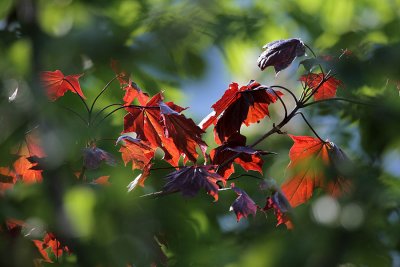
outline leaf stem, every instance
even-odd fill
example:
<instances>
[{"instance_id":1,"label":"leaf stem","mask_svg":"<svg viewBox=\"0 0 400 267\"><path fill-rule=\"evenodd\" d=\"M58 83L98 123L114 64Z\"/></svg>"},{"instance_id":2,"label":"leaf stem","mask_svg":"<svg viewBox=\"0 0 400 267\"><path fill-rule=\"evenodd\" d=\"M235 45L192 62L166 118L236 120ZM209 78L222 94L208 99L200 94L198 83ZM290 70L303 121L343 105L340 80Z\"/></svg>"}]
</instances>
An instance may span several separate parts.
<instances>
[{"instance_id":1,"label":"leaf stem","mask_svg":"<svg viewBox=\"0 0 400 267\"><path fill-rule=\"evenodd\" d=\"M120 77L120 75L117 75L107 83L96 97L93 102L90 108L89 113L89 124L91 121L91 116L93 109L95 105L95 104L99 98L109 87L114 80Z\"/></svg>"},{"instance_id":2,"label":"leaf stem","mask_svg":"<svg viewBox=\"0 0 400 267\"><path fill-rule=\"evenodd\" d=\"M364 102L356 100L343 98L335 97L337 98L332 98L324 99L316 101L314 101L306 104L305 103L303 107L307 107L312 105L319 104L324 102L341 101L348 102L356 104L364 105L369 106L373 106L373 104L371 103Z\"/></svg>"},{"instance_id":3,"label":"leaf stem","mask_svg":"<svg viewBox=\"0 0 400 267\"><path fill-rule=\"evenodd\" d=\"M295 94L289 89L283 86L278 85L274 85L269 87L270 88L279 88L284 90L290 94L292 96L296 103L298 103L298 100Z\"/></svg>"},{"instance_id":4,"label":"leaf stem","mask_svg":"<svg viewBox=\"0 0 400 267\"><path fill-rule=\"evenodd\" d=\"M294 115L301 115L301 116L311 130L318 139L323 143L325 143L325 142L317 133L308 121L302 112L298 112Z\"/></svg>"},{"instance_id":5,"label":"leaf stem","mask_svg":"<svg viewBox=\"0 0 400 267\"><path fill-rule=\"evenodd\" d=\"M89 115L90 111L90 110L84 98L79 94L77 90L71 82L64 78L63 80L67 82L73 89L75 92L79 97L83 103Z\"/></svg>"},{"instance_id":6,"label":"leaf stem","mask_svg":"<svg viewBox=\"0 0 400 267\"><path fill-rule=\"evenodd\" d=\"M88 123L79 113L68 107L61 105L60 106L60 107L65 109L67 110L78 117L86 126Z\"/></svg>"}]
</instances>

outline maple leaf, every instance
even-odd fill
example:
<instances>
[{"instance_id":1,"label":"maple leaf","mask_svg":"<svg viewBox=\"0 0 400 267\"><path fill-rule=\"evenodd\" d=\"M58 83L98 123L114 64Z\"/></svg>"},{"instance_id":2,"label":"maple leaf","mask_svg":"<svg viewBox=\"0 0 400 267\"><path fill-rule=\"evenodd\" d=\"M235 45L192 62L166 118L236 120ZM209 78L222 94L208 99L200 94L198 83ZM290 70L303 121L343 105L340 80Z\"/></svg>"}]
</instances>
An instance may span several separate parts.
<instances>
[{"instance_id":1,"label":"maple leaf","mask_svg":"<svg viewBox=\"0 0 400 267\"><path fill-rule=\"evenodd\" d=\"M204 165L202 166L187 166L168 174L165 178L167 181L163 188L163 191L168 192L173 192L180 191L182 195L191 197L196 195L201 188L205 189L208 194L214 197L214 201L218 200L218 188L217 182L220 181L225 185L225 180L218 174L213 171L214 166L210 165Z\"/></svg>"},{"instance_id":2,"label":"maple leaf","mask_svg":"<svg viewBox=\"0 0 400 267\"><path fill-rule=\"evenodd\" d=\"M246 146L246 137L238 133L236 133L229 137L227 141L220 146L210 151L210 155L212 164L220 166L217 172L222 176L227 179L234 171L233 161L238 164L247 171L252 170L257 171L262 174L262 167L264 162L261 156L269 153L267 152L253 149L253 148ZM241 153L235 159L231 160L226 163L224 163L238 153ZM221 165L222 163L226 164Z\"/></svg>"},{"instance_id":3,"label":"maple leaf","mask_svg":"<svg viewBox=\"0 0 400 267\"><path fill-rule=\"evenodd\" d=\"M43 71L40 76L42 84L43 85L50 100L54 101L65 94L68 90L78 94L84 99L86 98L82 91L78 80L83 74L70 75L66 76L59 70L54 71Z\"/></svg>"},{"instance_id":4,"label":"maple leaf","mask_svg":"<svg viewBox=\"0 0 400 267\"><path fill-rule=\"evenodd\" d=\"M104 162L111 166L113 166L117 163L113 155L101 149L96 147L93 143L92 147L86 148L83 150L83 163L86 168L90 170L93 170L99 168L102 162Z\"/></svg>"},{"instance_id":5,"label":"maple leaf","mask_svg":"<svg viewBox=\"0 0 400 267\"><path fill-rule=\"evenodd\" d=\"M314 189L321 188L328 192L334 196L339 196L341 193L349 190L350 185L349 181L345 179L340 167L348 164L348 158L341 149L331 142L323 142L317 138L306 136L297 136L289 135L295 143L290 150L289 155L291 161L288 166L289 176L282 186L282 190L293 208L307 201L312 196Z\"/></svg>"},{"instance_id":6,"label":"maple leaf","mask_svg":"<svg viewBox=\"0 0 400 267\"><path fill-rule=\"evenodd\" d=\"M185 154L190 161L195 162L199 154L196 151L196 147L199 146L204 156L207 148L207 144L203 141L201 137L204 131L196 125L192 119L186 117L169 107L166 103L160 102L160 110L163 121L165 126L164 133L166 138L171 138L174 144L181 154Z\"/></svg>"},{"instance_id":7,"label":"maple leaf","mask_svg":"<svg viewBox=\"0 0 400 267\"><path fill-rule=\"evenodd\" d=\"M215 124L214 133L215 131L215 139L218 144L220 144L228 139L232 135L239 132L240 128L243 123L247 126L253 123L258 122L265 117L270 115L268 108L269 104L276 102L278 98L277 95L282 96L282 93L262 85L254 81L250 81L248 85L240 87L237 83L231 83L220 100L211 106L215 110L200 123L200 127L204 130L208 128L211 124Z\"/></svg>"},{"instance_id":8,"label":"maple leaf","mask_svg":"<svg viewBox=\"0 0 400 267\"><path fill-rule=\"evenodd\" d=\"M190 160L195 162L198 155L196 151L198 145L205 154L206 144L200 139L203 132L191 119L187 119L184 115L178 113L185 109L170 102L164 103L162 94L158 93L151 98L144 106L132 106L125 108L129 113L124 116L124 129L123 133L131 132L135 132L138 138L149 143L151 148L155 149L159 146L164 152L164 159L172 165L177 165L182 154L183 154Z\"/></svg>"},{"instance_id":9,"label":"maple leaf","mask_svg":"<svg viewBox=\"0 0 400 267\"><path fill-rule=\"evenodd\" d=\"M259 57L257 61L259 67L262 71L269 66L274 66L275 72L278 73L282 70L288 67L293 61L297 57L305 55L305 45L300 39L294 38L293 39L279 40L268 43L262 48L265 49Z\"/></svg>"},{"instance_id":10,"label":"maple leaf","mask_svg":"<svg viewBox=\"0 0 400 267\"><path fill-rule=\"evenodd\" d=\"M25 183L31 183L42 182L43 177L42 176L42 170L31 169L38 165L37 163L33 163L23 156L21 156L14 162L13 166L16 173L19 178Z\"/></svg>"},{"instance_id":11,"label":"maple leaf","mask_svg":"<svg viewBox=\"0 0 400 267\"><path fill-rule=\"evenodd\" d=\"M314 100L319 100L331 98L335 97L337 89L339 86L343 86L343 83L339 80L333 77L331 77L323 83L314 94ZM316 89L323 79L324 78L324 74L320 73L316 74L314 73L308 73L310 74L302 75L299 80L305 83L306 86L314 90Z\"/></svg>"},{"instance_id":12,"label":"maple leaf","mask_svg":"<svg viewBox=\"0 0 400 267\"><path fill-rule=\"evenodd\" d=\"M238 223L242 217L246 217L246 218L251 214L255 217L258 207L255 203L248 195L245 191L237 187L236 187L234 183L231 183L231 187L232 189L238 196L232 204L230 208L230 211L234 211L236 215Z\"/></svg>"},{"instance_id":13,"label":"maple leaf","mask_svg":"<svg viewBox=\"0 0 400 267\"><path fill-rule=\"evenodd\" d=\"M121 154L125 165L132 160L132 169L142 169L146 166L150 164L151 160L154 156L155 152L150 146L149 144L139 139L136 139L126 135L123 135L118 138L117 143L121 143L121 147L119 152L123 153Z\"/></svg>"},{"instance_id":14,"label":"maple leaf","mask_svg":"<svg viewBox=\"0 0 400 267\"><path fill-rule=\"evenodd\" d=\"M46 233L43 239L43 241L41 240L32 240L36 246L46 262L53 262L50 258L48 248L50 248L52 253L54 254L56 258L58 258L62 256L63 252L68 252L69 254L69 248L66 246L64 246L58 241L53 233Z\"/></svg>"},{"instance_id":15,"label":"maple leaf","mask_svg":"<svg viewBox=\"0 0 400 267\"><path fill-rule=\"evenodd\" d=\"M289 218L288 214L291 208L289 203L288 201L283 194L277 191L276 192L272 194L272 196L267 197L265 207L261 210L266 211L273 208L274 212L274 213L277 219L277 227L281 224L286 224L287 228L291 229L293 226Z\"/></svg>"},{"instance_id":16,"label":"maple leaf","mask_svg":"<svg viewBox=\"0 0 400 267\"><path fill-rule=\"evenodd\" d=\"M92 183L95 184L107 186L111 185L111 183L109 181L110 176L109 175L107 176L101 176L93 180Z\"/></svg>"}]
</instances>

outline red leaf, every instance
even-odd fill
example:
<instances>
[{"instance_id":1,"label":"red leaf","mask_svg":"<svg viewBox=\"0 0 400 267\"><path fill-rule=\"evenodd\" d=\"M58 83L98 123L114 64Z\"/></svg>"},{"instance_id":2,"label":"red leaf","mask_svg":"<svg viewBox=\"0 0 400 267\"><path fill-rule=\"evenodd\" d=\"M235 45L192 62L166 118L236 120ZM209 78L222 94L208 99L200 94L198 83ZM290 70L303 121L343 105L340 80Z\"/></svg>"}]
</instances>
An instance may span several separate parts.
<instances>
[{"instance_id":1,"label":"red leaf","mask_svg":"<svg viewBox=\"0 0 400 267\"><path fill-rule=\"evenodd\" d=\"M276 102L278 98L277 95L282 95L282 93L261 85L254 81L250 81L250 83L246 86L239 87L237 83L232 83L221 98L212 107L215 111L204 119L200 124L203 130L204 130L212 124L216 125L214 130L216 143L220 144L228 139L232 135L239 132L240 128L243 123L247 126L253 123L258 122L265 117L270 115L268 108L269 104Z\"/></svg>"},{"instance_id":2,"label":"red leaf","mask_svg":"<svg viewBox=\"0 0 400 267\"><path fill-rule=\"evenodd\" d=\"M210 154L212 164L217 165L220 167L217 172L227 180L234 171L233 161L238 164L247 171L252 170L257 171L262 174L262 167L264 162L260 155L266 154L266 152L260 150L256 150L244 145L246 145L246 137L238 133L236 133L230 137L222 145L212 150ZM235 155L240 152L241 153L237 158L226 163L226 161ZM224 162L224 166L220 166Z\"/></svg>"},{"instance_id":3,"label":"red leaf","mask_svg":"<svg viewBox=\"0 0 400 267\"><path fill-rule=\"evenodd\" d=\"M178 150L180 154L186 155L188 160L195 162L199 154L196 151L196 147L199 146L204 155L207 149L207 144L202 140L201 135L205 132L195 124L192 119L186 117L170 108L166 103L160 102L161 114L165 127L164 133L166 138L172 139L174 144Z\"/></svg>"},{"instance_id":4,"label":"red leaf","mask_svg":"<svg viewBox=\"0 0 400 267\"><path fill-rule=\"evenodd\" d=\"M235 192L238 196L232 204L230 208L231 211L232 209L235 213L237 218L238 223L242 217L246 217L246 218L251 214L255 217L258 207L253 200L249 197L247 193L241 189L235 186L232 182L231 187Z\"/></svg>"},{"instance_id":5,"label":"red leaf","mask_svg":"<svg viewBox=\"0 0 400 267\"><path fill-rule=\"evenodd\" d=\"M86 148L83 151L83 163L86 168L90 170L98 169L103 161L109 165L114 166L116 163L114 156L107 152L99 148L98 148L93 144L92 143L92 147Z\"/></svg>"},{"instance_id":6,"label":"red leaf","mask_svg":"<svg viewBox=\"0 0 400 267\"><path fill-rule=\"evenodd\" d=\"M143 169L150 164L151 160L154 156L155 152L149 145L142 141L128 136L121 136L117 141L118 144L121 141L122 144L120 150L125 166L128 162L132 161L132 169Z\"/></svg>"},{"instance_id":7,"label":"red leaf","mask_svg":"<svg viewBox=\"0 0 400 267\"><path fill-rule=\"evenodd\" d=\"M42 176L42 170L37 170L31 169L37 165L37 163L31 163L26 157L22 156L19 159L14 162L13 166L16 173L19 178L25 183L33 183L42 182L43 177Z\"/></svg>"},{"instance_id":8,"label":"red leaf","mask_svg":"<svg viewBox=\"0 0 400 267\"><path fill-rule=\"evenodd\" d=\"M43 257L46 262L52 262L52 261L49 256L49 252L48 248L51 248L51 252L55 255L56 259L62 256L63 252L68 252L69 254L69 248L66 246L64 246L58 241L53 233L46 233L43 239L43 241L39 240L32 240L39 250L39 251Z\"/></svg>"},{"instance_id":9,"label":"red leaf","mask_svg":"<svg viewBox=\"0 0 400 267\"><path fill-rule=\"evenodd\" d=\"M43 85L50 100L54 101L65 94L68 90L78 94L83 98L86 98L81 90L80 85L78 80L83 74L70 75L66 76L59 70L53 71L55 72L49 71L45 71L41 73L41 81Z\"/></svg>"},{"instance_id":10,"label":"red leaf","mask_svg":"<svg viewBox=\"0 0 400 267\"><path fill-rule=\"evenodd\" d=\"M153 164L149 164L144 167L143 172L136 177L133 181L129 183L127 187L129 192L136 188L137 185L144 187L144 182L146 181L150 174L150 169L152 165Z\"/></svg>"},{"instance_id":11,"label":"red leaf","mask_svg":"<svg viewBox=\"0 0 400 267\"><path fill-rule=\"evenodd\" d=\"M204 153L206 144L201 139L202 130L196 126L192 120L178 113L184 109L172 103L162 103L163 97L161 93L158 93L149 100L145 106L134 106L125 108L129 113L124 118L124 133L131 132L135 132L138 138L149 143L150 147L154 149L159 147L165 152L164 159L172 165L178 165L181 154L184 154L190 160L195 162L198 155L196 151L196 146L199 146Z\"/></svg>"},{"instance_id":12,"label":"red leaf","mask_svg":"<svg viewBox=\"0 0 400 267\"><path fill-rule=\"evenodd\" d=\"M272 208L277 219L277 227L281 224L286 224L287 228L291 229L292 228L293 228L291 221L289 219L288 213L291 209L290 205L284 195L283 195L279 192L275 192L271 197L267 197L266 201L266 205L263 209L263 211L266 211Z\"/></svg>"},{"instance_id":13,"label":"red leaf","mask_svg":"<svg viewBox=\"0 0 400 267\"><path fill-rule=\"evenodd\" d=\"M289 155L291 161L288 166L288 170L290 173L289 177L282 186L282 190L293 208L307 201L312 195L315 188L322 188L334 196L338 196L344 191L348 191L349 187L349 181L345 179L341 173L340 167L349 163L347 158L341 149L331 142L323 142L317 138L306 136L296 136L290 135L294 142L294 144L290 150Z\"/></svg>"},{"instance_id":14,"label":"red leaf","mask_svg":"<svg viewBox=\"0 0 400 267\"><path fill-rule=\"evenodd\" d=\"M303 42L299 39L288 39L286 40L279 40L268 43L262 48L266 50L258 57L258 65L262 71L269 66L274 66L275 72L277 73L282 70L288 67L293 61L297 57L303 56L305 53L305 46Z\"/></svg>"},{"instance_id":15,"label":"red leaf","mask_svg":"<svg viewBox=\"0 0 400 267\"><path fill-rule=\"evenodd\" d=\"M108 186L112 184L109 181L110 176L101 176L96 179L92 181L92 183L100 185Z\"/></svg>"},{"instance_id":16,"label":"red leaf","mask_svg":"<svg viewBox=\"0 0 400 267\"><path fill-rule=\"evenodd\" d=\"M201 166L187 166L173 172L169 174L165 177L168 182L164 185L163 191L167 192L171 192L180 191L182 195L191 197L196 195L201 188L205 189L208 194L214 197L215 201L219 200L218 199L218 188L217 182L220 181L225 184L225 180L219 175L212 170L215 166L207 165Z\"/></svg>"},{"instance_id":17,"label":"red leaf","mask_svg":"<svg viewBox=\"0 0 400 267\"><path fill-rule=\"evenodd\" d=\"M336 96L336 92L338 87L343 85L343 83L339 80L333 77L330 77L329 79L322 84L314 94L314 100L318 100L332 98ZM321 73L317 74L313 73L308 74L300 77L300 81L304 82L306 86L314 90L316 89L323 79L325 75Z\"/></svg>"}]
</instances>

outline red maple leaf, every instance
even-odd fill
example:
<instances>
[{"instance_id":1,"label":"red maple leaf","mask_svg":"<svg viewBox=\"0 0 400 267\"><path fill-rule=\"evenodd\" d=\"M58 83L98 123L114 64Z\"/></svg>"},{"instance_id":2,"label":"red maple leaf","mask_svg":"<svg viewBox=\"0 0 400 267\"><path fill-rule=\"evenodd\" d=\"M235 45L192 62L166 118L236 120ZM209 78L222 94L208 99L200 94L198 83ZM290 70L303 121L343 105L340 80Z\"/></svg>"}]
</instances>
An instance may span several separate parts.
<instances>
[{"instance_id":1,"label":"red maple leaf","mask_svg":"<svg viewBox=\"0 0 400 267\"><path fill-rule=\"evenodd\" d=\"M334 77L331 77L323 83L314 94L314 100L319 100L331 98L335 97L337 89L339 86L343 86L343 83L339 80ZM305 83L306 86L314 90L316 90L318 86L324 78L324 74L320 73L317 74L313 73L308 73L310 74L302 75L299 80Z\"/></svg>"},{"instance_id":2,"label":"red maple leaf","mask_svg":"<svg viewBox=\"0 0 400 267\"><path fill-rule=\"evenodd\" d=\"M50 100L54 101L65 94L68 90L78 94L85 99L85 97L82 91L78 79L84 74L78 74L65 76L59 69L55 71L45 71L41 73L41 81L43 85Z\"/></svg>"},{"instance_id":3,"label":"red maple leaf","mask_svg":"<svg viewBox=\"0 0 400 267\"><path fill-rule=\"evenodd\" d=\"M69 249L67 246L63 246L57 239L53 233L46 233L43 239L43 241L41 240L32 240L36 246L46 262L53 262L50 258L50 254L48 253L51 251L54 255L57 258L61 257L63 253L64 252L65 252L69 253Z\"/></svg>"},{"instance_id":4,"label":"red maple leaf","mask_svg":"<svg viewBox=\"0 0 400 267\"><path fill-rule=\"evenodd\" d=\"M124 135L118 138L117 143L121 143L121 147L119 151L121 154L125 165L131 161L132 161L132 169L142 169L146 166L150 164L151 160L154 156L155 152L150 146L149 144L139 139L136 139L129 136Z\"/></svg>"},{"instance_id":5,"label":"red maple leaf","mask_svg":"<svg viewBox=\"0 0 400 267\"><path fill-rule=\"evenodd\" d=\"M205 165L201 166L187 166L173 172L169 174L165 177L167 181L162 191L169 192L173 192L180 191L182 195L191 197L196 195L201 188L205 189L208 194L214 197L215 201L219 200L218 199L218 188L217 182L220 181L225 185L225 180L218 174L213 171L214 165Z\"/></svg>"},{"instance_id":6,"label":"red maple leaf","mask_svg":"<svg viewBox=\"0 0 400 267\"><path fill-rule=\"evenodd\" d=\"M31 169L37 165L37 163L31 163L26 156L21 156L14 162L13 166L18 178L20 179L25 183L33 183L42 182L43 177L42 176L42 170Z\"/></svg>"},{"instance_id":7,"label":"red maple leaf","mask_svg":"<svg viewBox=\"0 0 400 267\"><path fill-rule=\"evenodd\" d=\"M232 204L230 208L230 210L235 212L237 219L238 223L242 217L248 218L246 217L251 214L255 217L258 207L255 203L248 195L245 191L237 187L236 187L234 183L231 183L231 187L232 189L238 196Z\"/></svg>"},{"instance_id":8,"label":"red maple leaf","mask_svg":"<svg viewBox=\"0 0 400 267\"><path fill-rule=\"evenodd\" d=\"M246 137L238 133L236 133L228 138L228 140L218 147L210 151L210 155L212 164L220 166L217 172L227 180L234 171L233 161L238 164L247 171L252 170L257 171L262 174L262 167L264 162L261 156L268 153L268 152L253 149L253 148L246 146ZM238 153L241 153L235 159L225 162ZM220 164L224 163L224 165Z\"/></svg>"},{"instance_id":9,"label":"red maple leaf","mask_svg":"<svg viewBox=\"0 0 400 267\"><path fill-rule=\"evenodd\" d=\"M173 165L177 165L182 154L186 156L191 161L195 162L198 156L196 149L198 145L205 154L206 144L202 141L201 136L203 132L192 120L179 113L185 109L170 102L164 103L162 94L158 93L151 98L144 106L132 106L125 108L129 113L124 118L124 129L123 133L136 132L138 139L148 142L151 148L155 149L159 146L164 152L164 160Z\"/></svg>"},{"instance_id":10,"label":"red maple leaf","mask_svg":"<svg viewBox=\"0 0 400 267\"><path fill-rule=\"evenodd\" d=\"M39 165L36 161L41 161L46 155L42 147L42 142L36 130L34 130L25 135L24 140L13 153L19 155L19 158L14 162L13 167L16 175L18 179L25 183L30 183L41 182L43 178L42 175L42 171Z\"/></svg>"},{"instance_id":11,"label":"red maple leaf","mask_svg":"<svg viewBox=\"0 0 400 267\"><path fill-rule=\"evenodd\" d=\"M306 136L297 136L289 135L295 143L290 150L289 155L291 161L288 166L289 176L282 186L282 190L293 208L307 201L312 196L314 189L321 188L328 192L334 196L338 196L344 191L348 191L349 187L349 181L345 179L341 172L340 168L348 163L347 157L341 149L331 142L323 142L317 138Z\"/></svg>"},{"instance_id":12,"label":"red maple leaf","mask_svg":"<svg viewBox=\"0 0 400 267\"><path fill-rule=\"evenodd\" d=\"M111 185L111 183L109 181L110 176L109 175L107 176L101 176L93 180L92 183L95 184L107 186Z\"/></svg>"},{"instance_id":13,"label":"red maple leaf","mask_svg":"<svg viewBox=\"0 0 400 267\"><path fill-rule=\"evenodd\" d=\"M279 192L277 190L274 194L266 199L266 205L263 209L263 211L266 211L270 209L273 209L277 220L277 227L281 224L286 224L286 225L288 229L292 229L294 227L293 226L289 218L288 214L291 208L290 205L284 195L283 195Z\"/></svg>"},{"instance_id":14,"label":"red maple leaf","mask_svg":"<svg viewBox=\"0 0 400 267\"><path fill-rule=\"evenodd\" d=\"M305 45L300 39L294 38L293 39L281 40L274 41L267 44L262 48L266 50L259 56L258 61L258 65L262 71L269 66L274 66L275 72L277 73L282 70L288 67L293 61L297 57L303 56L305 53Z\"/></svg>"},{"instance_id":15,"label":"red maple leaf","mask_svg":"<svg viewBox=\"0 0 400 267\"><path fill-rule=\"evenodd\" d=\"M269 104L276 102L278 98L277 95L281 96L282 93L261 85L254 81L250 81L248 85L239 88L238 83L231 83L220 100L211 106L215 110L200 123L203 130L207 129L211 124L215 124L215 139L218 144L220 144L228 139L232 135L239 132L240 128L243 123L247 126L253 123L258 122L265 117L270 115L268 108Z\"/></svg>"}]
</instances>

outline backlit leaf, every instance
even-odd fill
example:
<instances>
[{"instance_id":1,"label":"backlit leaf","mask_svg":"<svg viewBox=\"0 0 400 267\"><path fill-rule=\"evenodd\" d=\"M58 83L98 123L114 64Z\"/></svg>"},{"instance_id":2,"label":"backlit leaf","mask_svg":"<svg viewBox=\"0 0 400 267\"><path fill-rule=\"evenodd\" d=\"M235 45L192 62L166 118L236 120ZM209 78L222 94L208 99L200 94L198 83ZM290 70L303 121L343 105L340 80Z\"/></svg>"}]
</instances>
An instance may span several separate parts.
<instances>
[{"instance_id":1,"label":"backlit leaf","mask_svg":"<svg viewBox=\"0 0 400 267\"><path fill-rule=\"evenodd\" d=\"M70 91L79 94L82 98L86 98L82 91L78 80L83 74L70 75L66 76L59 70L54 71L46 71L42 72L40 78L43 85L50 100L54 101L65 94L65 92Z\"/></svg>"},{"instance_id":2,"label":"backlit leaf","mask_svg":"<svg viewBox=\"0 0 400 267\"><path fill-rule=\"evenodd\" d=\"M306 136L297 136L289 135L295 143L290 150L289 155L291 161L288 166L288 170L289 176L282 186L282 190L293 208L307 201L312 196L314 189L321 188L328 192L334 196L338 196L344 192L348 191L350 185L349 181L345 179L337 163L339 160L343 165L348 162L347 158L341 149L331 142L323 142L317 138Z\"/></svg>"}]
</instances>

